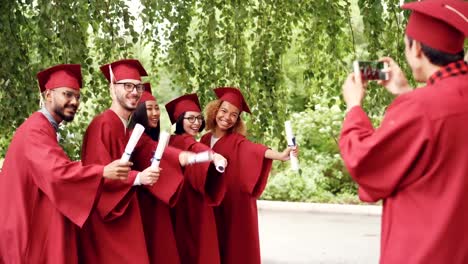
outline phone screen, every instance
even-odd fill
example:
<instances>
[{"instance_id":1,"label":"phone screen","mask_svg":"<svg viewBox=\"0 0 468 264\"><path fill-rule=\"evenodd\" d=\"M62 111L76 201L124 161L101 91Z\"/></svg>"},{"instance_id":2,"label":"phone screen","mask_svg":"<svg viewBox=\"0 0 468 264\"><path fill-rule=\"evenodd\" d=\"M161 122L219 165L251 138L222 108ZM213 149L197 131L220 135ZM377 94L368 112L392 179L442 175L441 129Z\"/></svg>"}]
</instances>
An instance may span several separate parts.
<instances>
[{"instance_id":1,"label":"phone screen","mask_svg":"<svg viewBox=\"0 0 468 264\"><path fill-rule=\"evenodd\" d=\"M376 61L355 61L355 71L357 70L356 67L358 67L361 74L361 78L364 80L387 80L387 74L381 71L385 68L385 66L384 62Z\"/></svg>"}]
</instances>

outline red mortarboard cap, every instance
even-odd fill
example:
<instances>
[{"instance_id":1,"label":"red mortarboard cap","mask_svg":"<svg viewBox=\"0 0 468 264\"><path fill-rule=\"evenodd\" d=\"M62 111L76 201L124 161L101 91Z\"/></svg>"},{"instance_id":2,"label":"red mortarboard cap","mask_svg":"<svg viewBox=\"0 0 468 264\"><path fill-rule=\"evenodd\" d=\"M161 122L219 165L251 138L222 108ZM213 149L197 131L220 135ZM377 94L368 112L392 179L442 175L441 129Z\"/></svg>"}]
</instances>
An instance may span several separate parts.
<instances>
[{"instance_id":1,"label":"red mortarboard cap","mask_svg":"<svg viewBox=\"0 0 468 264\"><path fill-rule=\"evenodd\" d=\"M150 83L144 83L145 88L144 92L143 92L141 97L139 103L143 103L147 101L156 101L155 97L152 94L151 87Z\"/></svg>"},{"instance_id":2,"label":"red mortarboard cap","mask_svg":"<svg viewBox=\"0 0 468 264\"><path fill-rule=\"evenodd\" d=\"M196 94L192 93L194 94L187 94L179 97L171 101L165 105L165 107L167 111L170 118L172 124L174 124L177 120L180 115L188 111L201 112L201 108L200 105L199 100Z\"/></svg>"},{"instance_id":3,"label":"red mortarboard cap","mask_svg":"<svg viewBox=\"0 0 468 264\"><path fill-rule=\"evenodd\" d=\"M251 112L240 90L236 88L228 87L222 87L214 89L214 90L217 96L220 100L229 102L230 103L237 107L240 111L240 112L244 111L248 113L252 113Z\"/></svg>"},{"instance_id":4,"label":"red mortarboard cap","mask_svg":"<svg viewBox=\"0 0 468 264\"><path fill-rule=\"evenodd\" d=\"M78 64L63 64L54 66L42 71L37 74L38 81L39 83L40 91L43 92L47 89L54 89L60 87L66 87L78 90L82 87L82 83L81 66Z\"/></svg>"},{"instance_id":5,"label":"red mortarboard cap","mask_svg":"<svg viewBox=\"0 0 468 264\"><path fill-rule=\"evenodd\" d=\"M115 79L114 82L116 82L125 79L141 80L141 76L147 76L147 72L142 65L138 60L130 59L126 59L122 60L116 61L115 62L101 66L100 69L106 78L110 83L110 75L109 66L111 66L113 74Z\"/></svg>"},{"instance_id":6,"label":"red mortarboard cap","mask_svg":"<svg viewBox=\"0 0 468 264\"><path fill-rule=\"evenodd\" d=\"M455 54L463 50L465 37L468 35L468 2L460 0L425 0L425 1L406 3L401 7L404 9L412 10L406 29L406 34L412 38L434 49L452 54Z\"/></svg>"}]
</instances>

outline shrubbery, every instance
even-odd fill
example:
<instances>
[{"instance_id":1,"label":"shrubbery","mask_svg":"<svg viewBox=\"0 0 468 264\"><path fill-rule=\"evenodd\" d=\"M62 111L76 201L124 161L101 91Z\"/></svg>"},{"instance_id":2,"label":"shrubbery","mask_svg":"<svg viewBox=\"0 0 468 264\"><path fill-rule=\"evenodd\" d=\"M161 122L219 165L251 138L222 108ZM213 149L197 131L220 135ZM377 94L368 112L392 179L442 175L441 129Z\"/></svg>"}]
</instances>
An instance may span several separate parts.
<instances>
[{"instance_id":1,"label":"shrubbery","mask_svg":"<svg viewBox=\"0 0 468 264\"><path fill-rule=\"evenodd\" d=\"M294 114L292 117L293 128L295 132L297 141L300 147L300 173L291 170L288 163L276 163L266 189L262 197L263 199L276 200L301 201L308 202L312 201L317 202L339 201L345 197L347 201L356 202L356 187L347 173L339 154L338 143L337 144L342 121L344 116L344 112L340 107L340 99L335 97L330 99L324 99L319 103L308 106L306 110L302 112ZM318 102L320 98L316 98Z\"/></svg>"}]
</instances>

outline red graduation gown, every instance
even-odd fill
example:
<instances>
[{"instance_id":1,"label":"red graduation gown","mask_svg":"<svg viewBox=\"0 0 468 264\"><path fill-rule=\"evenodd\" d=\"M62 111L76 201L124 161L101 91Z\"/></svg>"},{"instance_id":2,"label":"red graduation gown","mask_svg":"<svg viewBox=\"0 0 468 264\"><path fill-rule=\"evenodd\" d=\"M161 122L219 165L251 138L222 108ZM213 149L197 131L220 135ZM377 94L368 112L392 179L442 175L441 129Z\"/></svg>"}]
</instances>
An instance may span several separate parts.
<instances>
[{"instance_id":1,"label":"red graduation gown","mask_svg":"<svg viewBox=\"0 0 468 264\"><path fill-rule=\"evenodd\" d=\"M219 206L214 209L215 213L221 259L221 263L226 264L235 264L239 263L248 264L260 264L260 252L258 228L257 199L264 190L272 164L272 160L264 157L267 147L260 144L256 144L251 142L241 135L236 133L226 135L219 139L213 147L214 151L224 156L228 161L228 166L223 176L226 178L227 190L223 200ZM211 133L207 133L202 137L201 142L208 146L210 145Z\"/></svg>"},{"instance_id":2,"label":"red graduation gown","mask_svg":"<svg viewBox=\"0 0 468 264\"><path fill-rule=\"evenodd\" d=\"M359 184L359 195L362 201L373 202L383 199L383 206L380 263L467 263L468 259L468 91L468 74L456 77L450 77L398 97L388 108L380 128L374 129L365 112L359 107L352 108L345 118L339 143L342 157L352 177Z\"/></svg>"},{"instance_id":3,"label":"red graduation gown","mask_svg":"<svg viewBox=\"0 0 468 264\"><path fill-rule=\"evenodd\" d=\"M223 175L215 170L214 166L207 162L193 165L186 166L184 170L185 180L178 202L172 210L172 213L177 244L182 263L191 264L201 264L208 263L213 264L220 263L216 225L212 206L216 206L220 204L224 196L226 189L225 181ZM184 150L197 153L211 149L207 146L198 142L189 134L172 135L169 145Z\"/></svg>"},{"instance_id":4,"label":"red graduation gown","mask_svg":"<svg viewBox=\"0 0 468 264\"><path fill-rule=\"evenodd\" d=\"M97 206L97 210L93 212L90 218L85 224L79 235L80 263L149 263L148 255L142 226L138 199L132 186L137 173L136 171L130 171L127 181L112 181L104 180L103 192ZM106 164L121 157L126 145L128 137L124 126L118 115L111 110L107 110L93 119L86 131L83 141L82 152L82 163L87 164Z\"/></svg>"},{"instance_id":5,"label":"red graduation gown","mask_svg":"<svg viewBox=\"0 0 468 264\"><path fill-rule=\"evenodd\" d=\"M170 213L170 207L174 205L177 201L183 184L183 173L178 158L181 151L170 146L166 147L161 160L160 165L161 170L159 180L152 186L136 186L144 232L150 261L150 263L158 264L161 263L170 264L175 264L180 263L179 255L176 244ZM133 153L132 158L135 170L143 170L151 165L151 159L157 146L158 142L154 141L148 135L143 134Z\"/></svg>"},{"instance_id":6,"label":"red graduation gown","mask_svg":"<svg viewBox=\"0 0 468 264\"><path fill-rule=\"evenodd\" d=\"M0 263L78 263L78 257L76 241L76 233L79 225L81 227L88 217L95 201L97 192L102 180L103 166L82 166L81 162L71 162L57 142L57 138L54 128L42 113L36 112L27 119L17 130L7 152L0 177Z\"/></svg>"}]
</instances>

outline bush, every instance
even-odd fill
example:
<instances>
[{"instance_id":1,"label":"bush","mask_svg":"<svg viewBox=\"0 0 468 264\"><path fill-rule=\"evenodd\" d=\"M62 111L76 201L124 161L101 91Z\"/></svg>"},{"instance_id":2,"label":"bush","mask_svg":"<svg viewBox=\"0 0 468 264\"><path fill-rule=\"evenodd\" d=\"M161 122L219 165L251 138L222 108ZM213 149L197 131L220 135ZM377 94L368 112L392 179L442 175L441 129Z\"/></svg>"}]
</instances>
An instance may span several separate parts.
<instances>
[{"instance_id":1,"label":"bush","mask_svg":"<svg viewBox=\"0 0 468 264\"><path fill-rule=\"evenodd\" d=\"M300 169L299 173L290 170L288 163L275 163L268 185L261 198L269 200L280 200L310 202L357 202L357 188L345 168L339 153L338 140L344 113L340 106L340 99L336 97L328 98L317 97L313 99L319 103L309 105L305 111L293 115L292 124L300 150Z\"/></svg>"}]
</instances>

